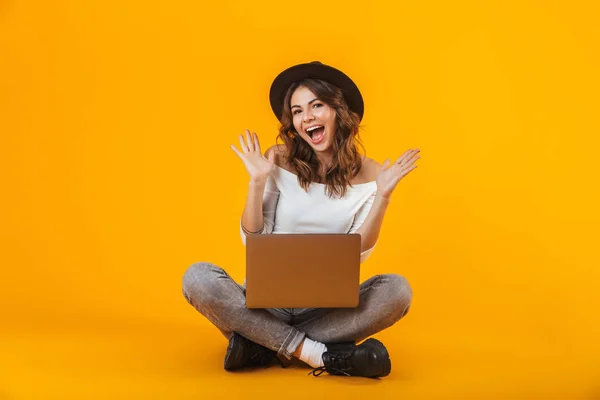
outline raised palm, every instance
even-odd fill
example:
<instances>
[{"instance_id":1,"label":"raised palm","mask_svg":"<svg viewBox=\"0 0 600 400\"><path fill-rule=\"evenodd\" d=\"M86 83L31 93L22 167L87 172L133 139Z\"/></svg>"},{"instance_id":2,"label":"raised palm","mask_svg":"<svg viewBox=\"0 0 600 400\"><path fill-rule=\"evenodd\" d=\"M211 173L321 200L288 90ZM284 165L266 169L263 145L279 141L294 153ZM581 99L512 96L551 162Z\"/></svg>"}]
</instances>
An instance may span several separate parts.
<instances>
[{"instance_id":1,"label":"raised palm","mask_svg":"<svg viewBox=\"0 0 600 400\"><path fill-rule=\"evenodd\" d=\"M232 150L237 154L244 164L252 180L266 180L275 165L274 161L275 153L271 152L267 158L262 154L258 137L255 132L250 136L250 131L246 129L245 132L245 141L243 136L239 134L239 138L242 151L238 150L234 145L231 145Z\"/></svg>"},{"instance_id":2,"label":"raised palm","mask_svg":"<svg viewBox=\"0 0 600 400\"><path fill-rule=\"evenodd\" d=\"M420 149L409 149L390 166L390 160L388 159L385 161L378 175L376 183L379 191L383 197L389 197L401 179L418 166L414 163L421 157L419 155Z\"/></svg>"}]
</instances>

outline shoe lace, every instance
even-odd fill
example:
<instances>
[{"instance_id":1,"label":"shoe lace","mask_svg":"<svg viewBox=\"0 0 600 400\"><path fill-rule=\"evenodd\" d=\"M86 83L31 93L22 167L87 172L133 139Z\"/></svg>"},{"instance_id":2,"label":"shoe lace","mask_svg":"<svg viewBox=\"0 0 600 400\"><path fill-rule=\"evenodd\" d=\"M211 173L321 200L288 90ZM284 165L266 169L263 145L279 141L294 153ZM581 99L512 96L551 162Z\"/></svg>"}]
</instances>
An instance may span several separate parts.
<instances>
[{"instance_id":1,"label":"shoe lace","mask_svg":"<svg viewBox=\"0 0 600 400\"><path fill-rule=\"evenodd\" d=\"M345 371L352 370L352 366L350 362L350 353L342 353L344 354L335 355L333 354L329 355L328 365L320 367L315 368L307 374L317 377L326 372L334 372L349 376L351 375Z\"/></svg>"},{"instance_id":2,"label":"shoe lace","mask_svg":"<svg viewBox=\"0 0 600 400\"><path fill-rule=\"evenodd\" d=\"M319 367L315 368L307 374L310 375L312 375L311 374L316 377L320 376L322 373L326 372L326 370L324 366L323 367Z\"/></svg>"}]
</instances>

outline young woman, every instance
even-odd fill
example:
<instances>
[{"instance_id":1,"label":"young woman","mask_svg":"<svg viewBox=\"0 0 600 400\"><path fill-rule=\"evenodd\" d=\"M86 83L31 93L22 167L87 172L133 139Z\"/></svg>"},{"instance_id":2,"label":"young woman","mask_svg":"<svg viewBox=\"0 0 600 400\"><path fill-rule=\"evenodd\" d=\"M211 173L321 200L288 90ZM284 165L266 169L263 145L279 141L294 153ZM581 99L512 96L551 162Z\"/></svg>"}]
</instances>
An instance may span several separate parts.
<instances>
[{"instance_id":1,"label":"young woman","mask_svg":"<svg viewBox=\"0 0 600 400\"><path fill-rule=\"evenodd\" d=\"M388 159L381 165L359 153L359 125L364 112L363 98L352 80L341 71L316 61L291 67L279 74L271 85L270 96L271 106L281 125L277 139L284 142L268 149L263 156L257 135L246 130L245 136L239 135L241 149L230 146L244 164L249 175L248 195L241 218L240 232L244 245L247 233L277 234L282 233L357 233L361 235L361 262L367 259L375 247L392 192L402 178L415 168L419 149L408 150L392 164ZM395 274L385 274L372 277L360 285L359 307L350 309L246 309L245 304L245 286L234 282L223 269L210 263L194 263L186 272L183 279L183 292L188 302L217 327L230 340L224 363L225 369L230 371L252 366L266 366L276 358L286 360L296 357L313 367L313 374L318 375L325 371L331 374L376 377L387 376L391 370L391 361L385 345L373 338L357 343L397 322L408 312L413 292L405 278Z\"/></svg>"}]
</instances>

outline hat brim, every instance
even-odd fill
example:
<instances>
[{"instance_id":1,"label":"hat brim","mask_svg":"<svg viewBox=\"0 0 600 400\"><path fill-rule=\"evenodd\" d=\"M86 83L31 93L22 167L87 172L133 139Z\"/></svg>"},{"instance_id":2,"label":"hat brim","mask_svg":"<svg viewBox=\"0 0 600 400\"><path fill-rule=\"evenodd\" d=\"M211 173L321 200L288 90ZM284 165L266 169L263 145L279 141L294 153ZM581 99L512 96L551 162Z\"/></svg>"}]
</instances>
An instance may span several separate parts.
<instances>
[{"instance_id":1,"label":"hat brim","mask_svg":"<svg viewBox=\"0 0 600 400\"><path fill-rule=\"evenodd\" d=\"M361 120L364 113L364 102L361 94L356 84L345 74L341 71L330 66L317 62L296 65L289 68L280 73L274 80L271 86L269 95L271 107L278 120L281 121L283 110L285 94L290 86L295 82L306 78L319 79L339 87L342 91L349 108L354 112L358 114Z\"/></svg>"}]
</instances>

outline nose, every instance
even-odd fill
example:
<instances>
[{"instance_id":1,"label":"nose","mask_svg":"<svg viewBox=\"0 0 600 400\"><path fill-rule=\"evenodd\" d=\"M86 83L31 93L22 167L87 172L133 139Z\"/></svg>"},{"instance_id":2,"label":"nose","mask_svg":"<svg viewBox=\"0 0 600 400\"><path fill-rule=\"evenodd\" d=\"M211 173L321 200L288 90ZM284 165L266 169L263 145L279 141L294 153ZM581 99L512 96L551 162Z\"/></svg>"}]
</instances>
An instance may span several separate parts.
<instances>
[{"instance_id":1,"label":"nose","mask_svg":"<svg viewBox=\"0 0 600 400\"><path fill-rule=\"evenodd\" d=\"M303 120L304 122L308 122L314 119L314 117L312 115L312 111L309 106L309 110L305 112Z\"/></svg>"}]
</instances>

